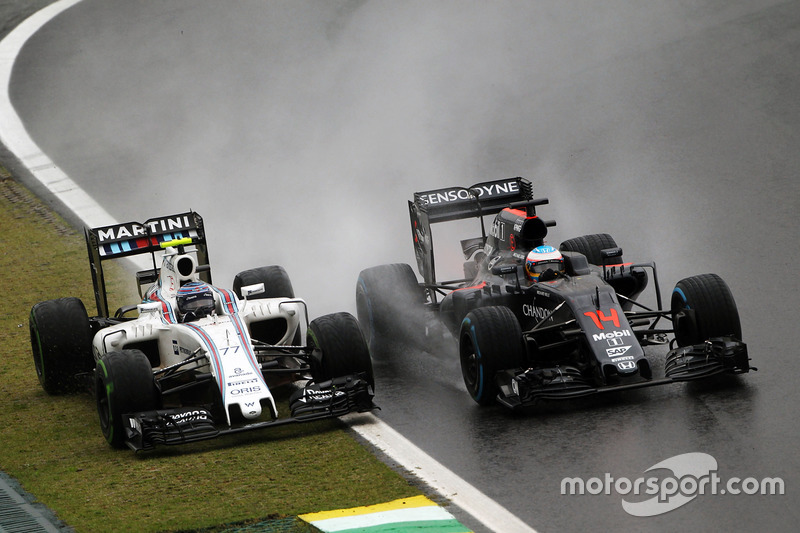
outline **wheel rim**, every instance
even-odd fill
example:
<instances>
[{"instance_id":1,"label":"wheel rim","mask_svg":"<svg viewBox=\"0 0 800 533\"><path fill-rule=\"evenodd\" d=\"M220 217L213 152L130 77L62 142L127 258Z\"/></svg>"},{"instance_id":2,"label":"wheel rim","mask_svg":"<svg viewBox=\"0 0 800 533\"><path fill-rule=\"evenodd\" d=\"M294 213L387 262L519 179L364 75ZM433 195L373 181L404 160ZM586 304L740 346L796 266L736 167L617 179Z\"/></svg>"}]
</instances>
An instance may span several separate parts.
<instances>
[{"instance_id":1,"label":"wheel rim","mask_svg":"<svg viewBox=\"0 0 800 533\"><path fill-rule=\"evenodd\" d=\"M44 368L42 360L42 353L41 342L36 324L32 320L30 327L30 333L32 341L33 354L36 372L41 383L44 379Z\"/></svg>"},{"instance_id":2,"label":"wheel rim","mask_svg":"<svg viewBox=\"0 0 800 533\"><path fill-rule=\"evenodd\" d=\"M674 287L671 301L671 313L673 322L674 334L675 338L679 345L691 344L693 332L689 325L688 320L685 316L685 312L691 308L683 291L678 287Z\"/></svg>"},{"instance_id":3,"label":"wheel rim","mask_svg":"<svg viewBox=\"0 0 800 533\"><path fill-rule=\"evenodd\" d=\"M466 334L462 340L461 359L462 371L467 387L473 395L477 390L477 386L479 379L480 366L471 338Z\"/></svg>"},{"instance_id":4,"label":"wheel rim","mask_svg":"<svg viewBox=\"0 0 800 533\"><path fill-rule=\"evenodd\" d=\"M97 408L101 430L106 438L110 443L113 437L113 429L112 425L113 421L111 411L111 400L109 397L109 390L101 376L96 377L96 400Z\"/></svg>"},{"instance_id":5,"label":"wheel rim","mask_svg":"<svg viewBox=\"0 0 800 533\"><path fill-rule=\"evenodd\" d=\"M106 396L104 395L98 399L98 410L101 426L105 429L109 426L110 420L110 413L109 402Z\"/></svg>"}]
</instances>

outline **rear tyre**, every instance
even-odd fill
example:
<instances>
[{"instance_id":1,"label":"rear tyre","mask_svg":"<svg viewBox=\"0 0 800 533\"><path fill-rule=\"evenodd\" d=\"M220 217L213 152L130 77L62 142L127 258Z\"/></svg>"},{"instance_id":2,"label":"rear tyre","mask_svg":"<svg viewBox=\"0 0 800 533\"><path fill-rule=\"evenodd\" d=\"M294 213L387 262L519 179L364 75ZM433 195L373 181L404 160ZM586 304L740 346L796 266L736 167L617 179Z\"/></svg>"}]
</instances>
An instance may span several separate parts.
<instances>
[{"instance_id":1,"label":"rear tyre","mask_svg":"<svg viewBox=\"0 0 800 533\"><path fill-rule=\"evenodd\" d=\"M704 274L683 279L676 284L671 297L671 309L676 341L679 346L688 346L702 343L713 337L731 336L741 340L742 336L740 320L737 307L729 287L721 277L715 274Z\"/></svg>"},{"instance_id":2,"label":"rear tyre","mask_svg":"<svg viewBox=\"0 0 800 533\"><path fill-rule=\"evenodd\" d=\"M310 323L308 331L308 346L313 350L314 358L311 371L314 381L318 383L342 376L363 373L365 381L374 388L374 380L372 363L367 345L357 321L350 313L340 312L318 317Z\"/></svg>"},{"instance_id":3,"label":"rear tyre","mask_svg":"<svg viewBox=\"0 0 800 533\"><path fill-rule=\"evenodd\" d=\"M242 298L241 288L245 286L264 283L265 293L255 295L248 297L251 299L262 299L282 297L294 298L295 296L289 276L283 267L276 265L255 268L243 271L236 275L233 282L233 289L238 298Z\"/></svg>"},{"instance_id":4,"label":"rear tyre","mask_svg":"<svg viewBox=\"0 0 800 533\"><path fill-rule=\"evenodd\" d=\"M273 265L245 270L236 275L233 282L233 289L238 298L242 299L241 288L243 287L260 283L264 284L265 292L247 297L252 300L275 298L295 298L294 290L288 274L282 266ZM284 321L265 321L252 324L250 333L252 337L258 340L272 344L282 338L286 330ZM293 345L300 345L300 328L298 328L291 340Z\"/></svg>"},{"instance_id":5,"label":"rear tyre","mask_svg":"<svg viewBox=\"0 0 800 533\"><path fill-rule=\"evenodd\" d=\"M648 283L648 278L644 269L636 267L621 269L617 272L608 273L605 279L614 289L618 293L627 299L621 303L624 310L629 311L632 307L632 301L637 299L646 287ZM586 235L567 240L561 243L560 250L566 252L576 252L584 255L589 263L596 266L602 266L604 262L602 250L619 247L611 235L603 233ZM610 262L616 265L624 264L623 256L614 257Z\"/></svg>"},{"instance_id":6,"label":"rear tyre","mask_svg":"<svg viewBox=\"0 0 800 533\"><path fill-rule=\"evenodd\" d=\"M562 251L571 251L580 253L584 255L589 263L594 265L603 266L603 259L601 250L618 247L615 241L611 235L603 233L604 234L593 234L576 237L562 242L559 248ZM615 258L615 263L622 263L622 257Z\"/></svg>"},{"instance_id":7,"label":"rear tyre","mask_svg":"<svg viewBox=\"0 0 800 533\"><path fill-rule=\"evenodd\" d=\"M500 391L495 378L498 372L523 366L525 359L525 353L520 325L512 311L505 307L482 307L469 312L460 325L459 350L463 379L469 393L478 404L486 406L494 403Z\"/></svg>"},{"instance_id":8,"label":"rear tyre","mask_svg":"<svg viewBox=\"0 0 800 533\"><path fill-rule=\"evenodd\" d=\"M91 372L93 365L91 349L92 336L89 319L85 308L80 299L71 297L39 302L33 306L30 313L29 322L30 337L35 367L40 384L47 393L53 395L73 392L78 389L78 380L74 379L77 374Z\"/></svg>"},{"instance_id":9,"label":"rear tyre","mask_svg":"<svg viewBox=\"0 0 800 533\"><path fill-rule=\"evenodd\" d=\"M151 366L145 354L138 350L123 350L118 352L111 352L105 355L98 361L95 374L96 403L102 432L108 443L117 448L124 448L126 437L123 422L123 414L154 410L158 408L159 396Z\"/></svg>"},{"instance_id":10,"label":"rear tyre","mask_svg":"<svg viewBox=\"0 0 800 533\"><path fill-rule=\"evenodd\" d=\"M368 345L374 355L382 354L397 344L410 341L416 344L423 344L420 340L424 335L426 327L424 302L426 296L418 283L415 275L409 264L387 264L365 269L359 274L356 291L357 316Z\"/></svg>"}]
</instances>

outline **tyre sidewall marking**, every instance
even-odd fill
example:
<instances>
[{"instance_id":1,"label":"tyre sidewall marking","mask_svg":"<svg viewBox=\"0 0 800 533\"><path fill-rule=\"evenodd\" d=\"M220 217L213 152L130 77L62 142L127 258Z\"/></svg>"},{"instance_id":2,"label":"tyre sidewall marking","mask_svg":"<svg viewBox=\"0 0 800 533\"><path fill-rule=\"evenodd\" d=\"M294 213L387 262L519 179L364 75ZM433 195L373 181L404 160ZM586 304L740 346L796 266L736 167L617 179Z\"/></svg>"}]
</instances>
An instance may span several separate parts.
<instances>
[{"instance_id":1,"label":"tyre sidewall marking","mask_svg":"<svg viewBox=\"0 0 800 533\"><path fill-rule=\"evenodd\" d=\"M465 317L464 323L467 327L468 334L471 340L473 353L475 358L476 370L477 390L474 396L473 396L475 400L480 400L483 396L484 382L483 378L484 370L482 360L482 356L479 347L475 327L471 319Z\"/></svg>"},{"instance_id":2,"label":"tyre sidewall marking","mask_svg":"<svg viewBox=\"0 0 800 533\"><path fill-rule=\"evenodd\" d=\"M32 325L33 332L35 333L35 338L37 349L34 355L36 364L36 369L42 382L45 382L45 370L43 350L37 321L32 310L30 316L30 322Z\"/></svg>"},{"instance_id":3,"label":"tyre sidewall marking","mask_svg":"<svg viewBox=\"0 0 800 533\"><path fill-rule=\"evenodd\" d=\"M691 306L690 306L686 296L682 289L676 286L673 290L673 294L678 294L686 309L691 309Z\"/></svg>"},{"instance_id":4,"label":"tyre sidewall marking","mask_svg":"<svg viewBox=\"0 0 800 533\"><path fill-rule=\"evenodd\" d=\"M109 373L104 361L101 359L98 366L102 367L104 380L102 380L104 384L106 400L107 421L107 425L109 433L107 438L110 443L113 440L114 434L114 420L112 406L112 395L114 391L114 387L113 380L109 379Z\"/></svg>"}]
</instances>

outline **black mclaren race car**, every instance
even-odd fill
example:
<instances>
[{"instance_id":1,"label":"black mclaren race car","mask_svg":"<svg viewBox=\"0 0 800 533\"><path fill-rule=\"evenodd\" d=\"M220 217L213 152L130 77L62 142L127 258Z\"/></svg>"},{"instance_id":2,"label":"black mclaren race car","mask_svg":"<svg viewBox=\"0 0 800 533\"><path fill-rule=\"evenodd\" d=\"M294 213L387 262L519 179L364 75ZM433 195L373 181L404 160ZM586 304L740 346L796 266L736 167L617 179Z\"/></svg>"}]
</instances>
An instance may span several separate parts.
<instances>
[{"instance_id":1,"label":"black mclaren race car","mask_svg":"<svg viewBox=\"0 0 800 533\"><path fill-rule=\"evenodd\" d=\"M232 290L212 285L203 219L196 213L189 212L147 220L90 229L85 231L98 315L90 318L82 301L71 296L34 304L30 316L30 333L34 362L40 383L48 394L62 394L84 387L95 393L100 425L106 439L112 446L143 450L162 444L179 444L228 434L343 415L349 412L374 410L372 364L365 340L354 317L348 313L332 313L309 322L305 301L295 297L290 279L283 268L276 265L246 270L234 277ZM140 300L110 314L103 271L103 262L141 254L148 258L136 275ZM295 388L286 406L279 409L272 392L276 386L283 384Z\"/></svg>"},{"instance_id":2,"label":"black mclaren race car","mask_svg":"<svg viewBox=\"0 0 800 533\"><path fill-rule=\"evenodd\" d=\"M655 262L625 263L622 250L609 234L591 234L565 240L557 249L543 242L554 222L538 218L536 208L549 200L533 198L531 182L519 177L417 193L409 204L412 234L421 284L408 264L386 264L361 271L356 290L358 319L376 357L390 347L408 341L431 342L430 332L442 324L457 341L464 383L472 398L482 406L498 402L512 409L546 399L560 399L706 378L714 375L747 373L751 368L746 345L742 341L738 310L727 284L716 274L693 275L678 282L670 295L669 308L663 309ZM461 241L464 278L447 281L437 281L431 228L432 224L469 218L479 220L479 236ZM668 345L663 376L656 378L643 346ZM655 310L637 301L652 277L655 294ZM487 234L484 218L494 216Z\"/></svg>"}]
</instances>

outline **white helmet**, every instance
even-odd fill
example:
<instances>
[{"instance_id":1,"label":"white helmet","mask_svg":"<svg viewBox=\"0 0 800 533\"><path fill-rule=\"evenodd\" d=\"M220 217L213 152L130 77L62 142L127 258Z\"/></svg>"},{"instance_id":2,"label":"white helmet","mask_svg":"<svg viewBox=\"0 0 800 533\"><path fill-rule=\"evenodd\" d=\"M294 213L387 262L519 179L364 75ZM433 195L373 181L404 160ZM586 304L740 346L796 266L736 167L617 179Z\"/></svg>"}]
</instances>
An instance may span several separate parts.
<instances>
[{"instance_id":1,"label":"white helmet","mask_svg":"<svg viewBox=\"0 0 800 533\"><path fill-rule=\"evenodd\" d=\"M557 275L561 275L565 274L564 260L562 254L554 247L547 245L542 245L531 250L527 256L525 264L525 275L531 281L536 282L544 272L551 270L555 275L551 277L547 276L548 279L554 279Z\"/></svg>"}]
</instances>

